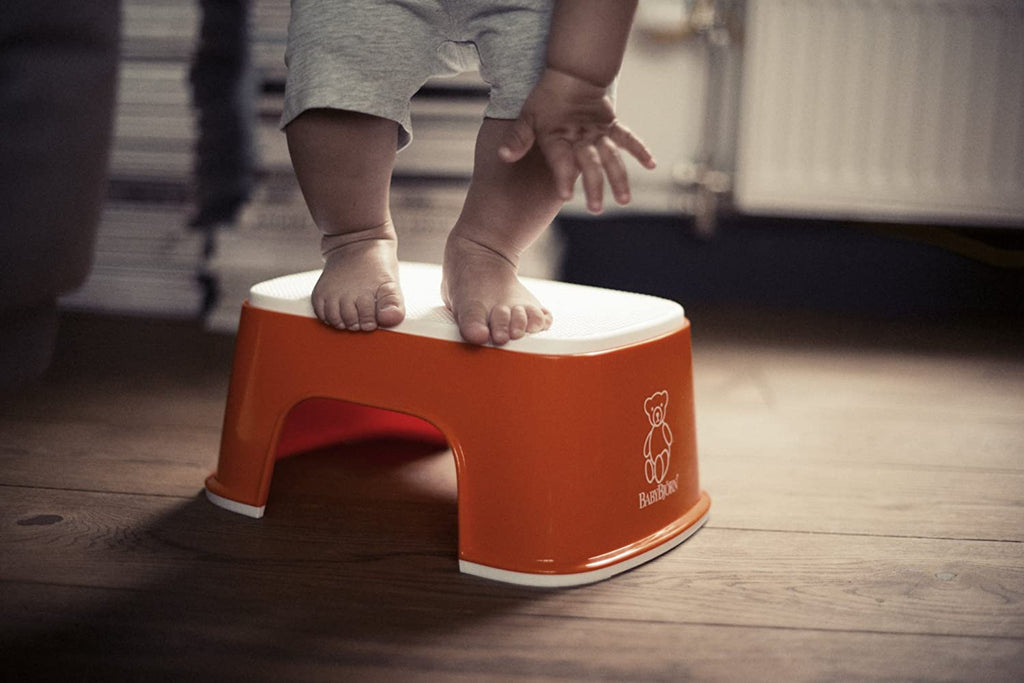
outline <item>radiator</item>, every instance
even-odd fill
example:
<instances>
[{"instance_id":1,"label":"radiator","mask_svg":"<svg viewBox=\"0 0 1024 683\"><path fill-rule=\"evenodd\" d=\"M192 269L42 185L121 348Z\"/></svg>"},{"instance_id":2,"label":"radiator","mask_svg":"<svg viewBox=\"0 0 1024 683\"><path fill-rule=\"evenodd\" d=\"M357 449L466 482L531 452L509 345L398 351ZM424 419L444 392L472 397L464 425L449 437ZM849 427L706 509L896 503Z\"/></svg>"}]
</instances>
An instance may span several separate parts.
<instances>
[{"instance_id":1,"label":"radiator","mask_svg":"<svg viewBox=\"0 0 1024 683\"><path fill-rule=\"evenodd\" d=\"M749 213L1024 227L1024 3L1020 0L747 0L734 196L738 209Z\"/></svg>"}]
</instances>

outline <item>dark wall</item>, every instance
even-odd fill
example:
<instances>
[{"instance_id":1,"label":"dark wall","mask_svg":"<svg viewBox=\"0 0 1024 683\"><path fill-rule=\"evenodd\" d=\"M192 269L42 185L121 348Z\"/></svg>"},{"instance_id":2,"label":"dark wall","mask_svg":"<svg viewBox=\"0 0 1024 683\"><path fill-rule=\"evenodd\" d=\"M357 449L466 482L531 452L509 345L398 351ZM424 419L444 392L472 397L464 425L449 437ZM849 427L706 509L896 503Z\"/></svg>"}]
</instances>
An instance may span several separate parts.
<instances>
[{"instance_id":1,"label":"dark wall","mask_svg":"<svg viewBox=\"0 0 1024 683\"><path fill-rule=\"evenodd\" d=\"M568 281L652 294L681 301L687 307L723 304L889 316L1024 315L1024 231L972 230L740 217L723 220L714 236L704 240L694 235L688 218L627 217L602 219L560 219L558 227L567 244L562 273Z\"/></svg>"}]
</instances>

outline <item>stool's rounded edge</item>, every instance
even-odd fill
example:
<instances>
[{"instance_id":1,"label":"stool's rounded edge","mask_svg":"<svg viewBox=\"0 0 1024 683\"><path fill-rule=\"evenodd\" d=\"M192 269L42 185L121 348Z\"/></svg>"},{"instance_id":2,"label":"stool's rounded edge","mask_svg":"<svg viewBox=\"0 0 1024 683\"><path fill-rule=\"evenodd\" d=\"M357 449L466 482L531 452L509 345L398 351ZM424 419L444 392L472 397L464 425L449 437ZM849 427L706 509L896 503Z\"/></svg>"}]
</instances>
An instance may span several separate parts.
<instances>
[{"instance_id":1,"label":"stool's rounded edge","mask_svg":"<svg viewBox=\"0 0 1024 683\"><path fill-rule=\"evenodd\" d=\"M275 295L272 290L281 283L305 280L309 280L309 291L312 292L312 287L321 270L311 270L273 278L257 283L250 287L248 295L248 304L254 308L305 317L314 318L315 314L308 292L303 291L301 296L288 298Z\"/></svg>"},{"instance_id":2,"label":"stool's rounded edge","mask_svg":"<svg viewBox=\"0 0 1024 683\"><path fill-rule=\"evenodd\" d=\"M229 499L212 492L209 487L209 479L205 490L206 496L210 502L219 507L234 513L257 519L264 517L265 506L254 506Z\"/></svg>"},{"instance_id":3,"label":"stool's rounded edge","mask_svg":"<svg viewBox=\"0 0 1024 683\"><path fill-rule=\"evenodd\" d=\"M685 328L689 323L682 306L675 302L663 300L674 305L673 308L654 321L650 321L645 324L616 330L614 332L577 339L562 339L546 337L543 332L527 336L499 348L512 352L551 356L580 356L590 354L611 352L635 345L649 343Z\"/></svg>"},{"instance_id":4,"label":"stool's rounded edge","mask_svg":"<svg viewBox=\"0 0 1024 683\"><path fill-rule=\"evenodd\" d=\"M708 520L710 513L710 498L706 491L701 491L701 499L695 507L704 510L702 515L676 535L638 554L596 569L579 572L557 574L553 573L534 573L506 570L460 559L459 564L460 572L490 580L519 585L542 588L564 588L587 585L602 581L651 561L677 547L694 535Z\"/></svg>"}]
</instances>

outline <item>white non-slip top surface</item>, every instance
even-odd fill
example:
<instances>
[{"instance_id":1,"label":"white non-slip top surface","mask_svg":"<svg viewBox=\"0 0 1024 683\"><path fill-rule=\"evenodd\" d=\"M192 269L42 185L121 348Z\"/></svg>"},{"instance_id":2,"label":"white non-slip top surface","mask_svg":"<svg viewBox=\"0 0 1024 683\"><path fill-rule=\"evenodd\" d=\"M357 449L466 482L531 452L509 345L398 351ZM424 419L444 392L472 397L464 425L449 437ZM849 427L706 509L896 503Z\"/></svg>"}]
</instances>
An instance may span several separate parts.
<instances>
[{"instance_id":1,"label":"white non-slip top surface","mask_svg":"<svg viewBox=\"0 0 1024 683\"><path fill-rule=\"evenodd\" d=\"M684 327L684 309L676 302L646 295L523 277L523 282L554 315L552 328L510 342L501 348L508 351L549 355L567 355L604 351L652 339ZM398 326L390 329L396 332L457 342L461 340L454 318L444 305L440 294L441 270L439 265L404 262L400 264L400 279L406 302L406 319ZM316 317L309 298L321 271L309 271L266 281L252 286L248 302L252 307L307 317ZM359 332L339 332L339 334L364 334Z\"/></svg>"}]
</instances>

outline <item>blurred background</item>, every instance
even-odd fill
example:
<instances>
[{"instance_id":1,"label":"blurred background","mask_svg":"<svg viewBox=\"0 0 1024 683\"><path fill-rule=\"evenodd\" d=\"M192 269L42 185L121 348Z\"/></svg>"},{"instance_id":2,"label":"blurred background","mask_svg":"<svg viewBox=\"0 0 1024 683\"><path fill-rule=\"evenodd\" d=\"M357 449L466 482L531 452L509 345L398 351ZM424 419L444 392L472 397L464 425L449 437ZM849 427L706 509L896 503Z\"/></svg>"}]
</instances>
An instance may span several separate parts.
<instances>
[{"instance_id":1,"label":"blurred background","mask_svg":"<svg viewBox=\"0 0 1024 683\"><path fill-rule=\"evenodd\" d=\"M692 315L716 306L810 309L883 316L1020 316L1024 308L1024 3L1013 0L642 0L617 91L620 117L650 145L661 165L654 173L632 166L635 202L595 218L571 203L525 262L523 273L651 293L680 300ZM210 330L231 332L249 286L268 277L320 267L318 241L290 167L284 137L277 127L283 93L288 0L125 0L104 3L107 30L116 30L117 81L106 190L102 194L89 274L80 287L61 286L61 310L198 319ZM399 156L394 178L393 207L404 260L439 261L446 231L455 221L471 170L473 142L487 94L475 74L429 82L412 103L416 142ZM15 4L14 18L32 3Z\"/></svg>"}]
</instances>

